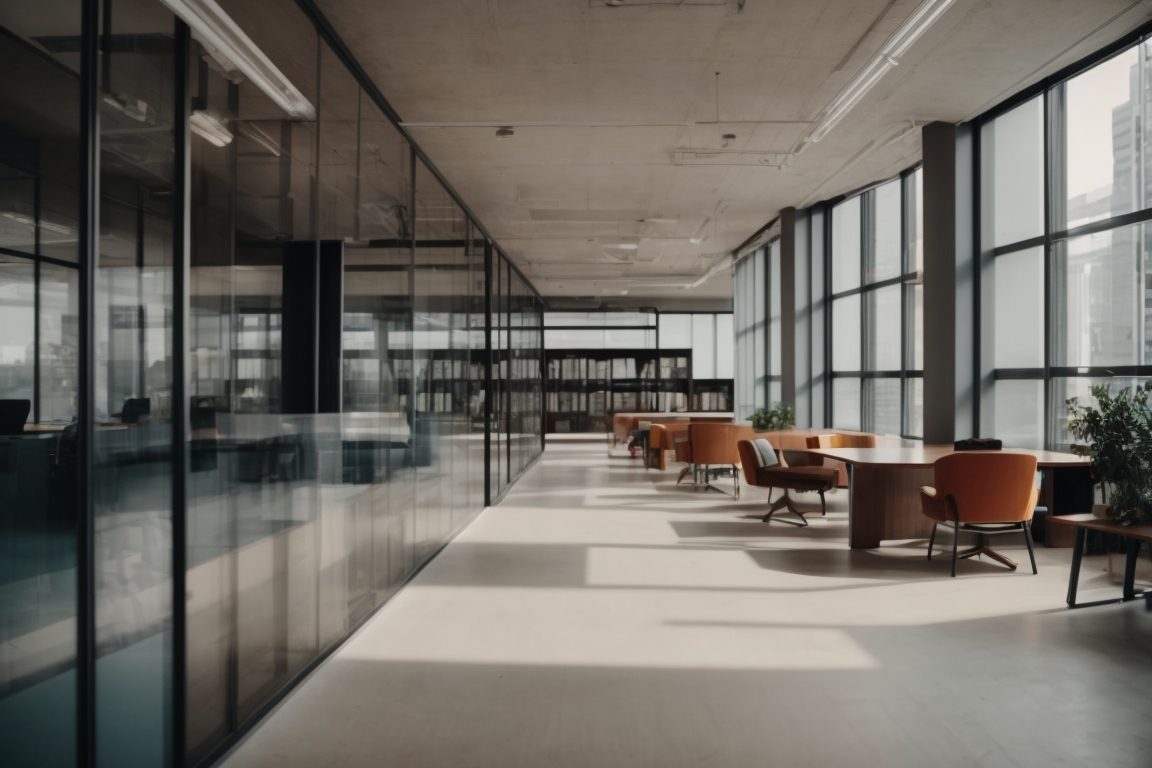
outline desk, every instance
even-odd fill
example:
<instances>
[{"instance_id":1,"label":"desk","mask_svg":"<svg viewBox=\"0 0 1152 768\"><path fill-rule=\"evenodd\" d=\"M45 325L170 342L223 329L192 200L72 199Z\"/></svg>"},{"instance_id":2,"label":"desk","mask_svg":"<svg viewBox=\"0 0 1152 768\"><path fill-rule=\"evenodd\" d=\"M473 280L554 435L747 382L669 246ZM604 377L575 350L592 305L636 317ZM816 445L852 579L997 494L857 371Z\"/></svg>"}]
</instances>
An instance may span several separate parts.
<instances>
[{"instance_id":1,"label":"desk","mask_svg":"<svg viewBox=\"0 0 1152 768\"><path fill-rule=\"evenodd\" d=\"M1049 522L1054 524L1075 527L1075 542L1068 586L1067 603L1070 608L1083 607L1133 600L1137 595L1134 586L1136 563L1142 542L1152 542L1152 525L1139 525L1123 526L1112 520L1089 513L1050 517ZM1096 601L1087 603L1076 603L1076 596L1081 562L1087 530L1092 530L1124 537L1126 548L1125 573L1121 598Z\"/></svg>"},{"instance_id":2,"label":"desk","mask_svg":"<svg viewBox=\"0 0 1152 768\"><path fill-rule=\"evenodd\" d=\"M869 448L809 449L810 453L843 462L849 466L849 530L850 546L855 549L876 548L885 539L928 538L933 523L920 512L919 488L934 483L933 463L938 459L953 452L952 446L904 443L900 445ZM1091 465L1087 458L1059 452L1029 450L1011 451L1035 455L1041 468L1079 468L1085 471Z\"/></svg>"}]
</instances>

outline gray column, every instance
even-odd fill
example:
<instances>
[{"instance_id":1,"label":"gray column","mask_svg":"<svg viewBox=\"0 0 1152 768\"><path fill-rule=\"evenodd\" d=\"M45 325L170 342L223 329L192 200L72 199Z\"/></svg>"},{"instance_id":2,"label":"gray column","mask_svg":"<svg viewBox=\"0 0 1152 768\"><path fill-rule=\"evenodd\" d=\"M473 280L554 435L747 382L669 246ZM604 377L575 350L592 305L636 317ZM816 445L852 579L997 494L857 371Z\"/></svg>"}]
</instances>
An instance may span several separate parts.
<instances>
[{"instance_id":1,"label":"gray column","mask_svg":"<svg viewBox=\"0 0 1152 768\"><path fill-rule=\"evenodd\" d=\"M974 212L973 132L970 127L937 122L924 127L922 135L923 159L924 306L924 443L950 443L955 440L973 436L975 355L974 322L975 304L973 228Z\"/></svg>"},{"instance_id":2,"label":"gray column","mask_svg":"<svg viewBox=\"0 0 1152 768\"><path fill-rule=\"evenodd\" d=\"M780 292L781 334L780 338L781 368L781 402L792 405L799 415L800 410L797 403L796 328L796 241L795 232L797 216L795 208L789 207L780 211Z\"/></svg>"}]
</instances>

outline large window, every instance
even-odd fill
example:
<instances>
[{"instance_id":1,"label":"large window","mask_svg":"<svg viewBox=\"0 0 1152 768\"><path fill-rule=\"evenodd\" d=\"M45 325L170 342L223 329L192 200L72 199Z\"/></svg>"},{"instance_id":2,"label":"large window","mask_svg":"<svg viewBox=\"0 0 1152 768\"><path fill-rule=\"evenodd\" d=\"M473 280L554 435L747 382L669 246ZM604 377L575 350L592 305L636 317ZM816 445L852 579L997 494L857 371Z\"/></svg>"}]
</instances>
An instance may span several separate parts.
<instances>
[{"instance_id":1,"label":"large window","mask_svg":"<svg viewBox=\"0 0 1152 768\"><path fill-rule=\"evenodd\" d=\"M1088 396L1091 383L1111 380L1122 385L1152 374L1152 286L1149 282L1148 220L1152 218L1152 202L1145 170L1152 158L1141 117L1151 110L1149 43L1143 42L1120 52L1020 103L983 121L980 129L981 209L981 431L1019 447L1066 447L1069 441L1064 429L1066 398Z\"/></svg>"},{"instance_id":2,"label":"large window","mask_svg":"<svg viewBox=\"0 0 1152 768\"><path fill-rule=\"evenodd\" d=\"M920 173L918 169L838 203L831 209L831 385L832 427L918 437L922 430L923 361L922 350L922 226L920 220Z\"/></svg>"},{"instance_id":3,"label":"large window","mask_svg":"<svg viewBox=\"0 0 1152 768\"><path fill-rule=\"evenodd\" d=\"M746 418L758 408L767 406L780 399L781 378L779 340L780 331L779 240L757 250L736 264L734 275L733 321L735 338L735 393L737 418Z\"/></svg>"}]
</instances>

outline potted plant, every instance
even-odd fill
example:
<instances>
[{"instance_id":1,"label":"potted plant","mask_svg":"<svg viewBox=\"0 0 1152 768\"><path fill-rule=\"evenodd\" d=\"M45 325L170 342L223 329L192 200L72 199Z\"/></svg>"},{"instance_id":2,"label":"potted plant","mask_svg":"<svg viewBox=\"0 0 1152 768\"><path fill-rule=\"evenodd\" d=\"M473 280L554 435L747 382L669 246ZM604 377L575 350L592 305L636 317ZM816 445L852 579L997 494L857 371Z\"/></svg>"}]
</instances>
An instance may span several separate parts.
<instances>
[{"instance_id":1,"label":"potted plant","mask_svg":"<svg viewBox=\"0 0 1152 768\"><path fill-rule=\"evenodd\" d=\"M1072 445L1073 452L1090 457L1093 475L1102 485L1112 518L1126 526L1147 517L1152 507L1152 413L1148 401L1152 381L1132 389L1126 387L1113 394L1108 385L1095 385L1091 390L1098 407L1082 406L1075 397L1066 402L1068 417L1067 428L1076 439L1087 443Z\"/></svg>"},{"instance_id":2,"label":"potted plant","mask_svg":"<svg viewBox=\"0 0 1152 768\"><path fill-rule=\"evenodd\" d=\"M795 422L795 413L792 407L786 404L777 402L770 408L760 408L751 414L750 420L754 429L758 431L764 431L781 430L793 426Z\"/></svg>"}]
</instances>

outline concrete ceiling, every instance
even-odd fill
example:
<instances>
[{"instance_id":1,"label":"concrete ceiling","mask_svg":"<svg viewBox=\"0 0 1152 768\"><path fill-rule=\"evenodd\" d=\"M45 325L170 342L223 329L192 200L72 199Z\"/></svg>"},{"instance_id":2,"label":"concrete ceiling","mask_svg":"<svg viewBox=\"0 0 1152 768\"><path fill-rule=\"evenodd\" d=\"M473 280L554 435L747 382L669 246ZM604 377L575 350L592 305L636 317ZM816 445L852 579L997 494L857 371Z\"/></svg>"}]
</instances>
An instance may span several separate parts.
<instances>
[{"instance_id":1,"label":"concrete ceiling","mask_svg":"<svg viewBox=\"0 0 1152 768\"><path fill-rule=\"evenodd\" d=\"M914 0L611 0L478 0L319 0L320 8L403 119L407 128L498 241L546 297L593 297L600 301L696 305L729 299L730 271L711 268L785 207L811 204L890 176L919 160L921 122L966 120L1152 18L1152 2L1124 0L958 0L828 137L795 153L811 122L917 6ZM512 127L514 136L497 138L500 126Z\"/></svg>"}]
</instances>

